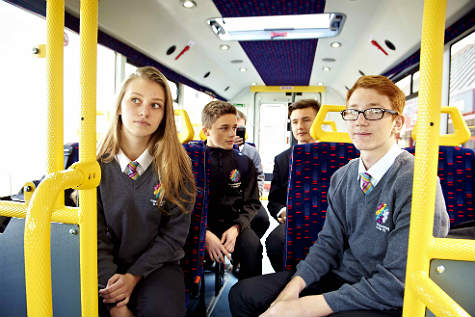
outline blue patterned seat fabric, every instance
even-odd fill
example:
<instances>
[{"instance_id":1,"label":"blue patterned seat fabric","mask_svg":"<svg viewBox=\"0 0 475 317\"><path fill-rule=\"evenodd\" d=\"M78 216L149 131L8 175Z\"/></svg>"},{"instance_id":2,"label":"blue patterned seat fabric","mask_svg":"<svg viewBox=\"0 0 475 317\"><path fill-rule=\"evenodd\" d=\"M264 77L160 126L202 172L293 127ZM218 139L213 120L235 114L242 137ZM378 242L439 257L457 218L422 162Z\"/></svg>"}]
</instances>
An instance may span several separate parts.
<instances>
[{"instance_id":1,"label":"blue patterned seat fabric","mask_svg":"<svg viewBox=\"0 0 475 317\"><path fill-rule=\"evenodd\" d=\"M462 223L474 220L473 198L474 184L473 170L474 160L474 151L470 149L466 148L447 146L439 146L439 153L438 173L447 209L450 218L451 228ZM415 147L405 148L410 154L415 154Z\"/></svg>"},{"instance_id":2,"label":"blue patterned seat fabric","mask_svg":"<svg viewBox=\"0 0 475 317\"><path fill-rule=\"evenodd\" d=\"M192 216L189 233L184 247L185 253L185 257L181 262L185 277L185 290L187 294L187 302L190 296L196 297L199 293L201 282L203 278L203 264L205 248L205 239L208 202L208 190L209 186L208 182L209 178L208 172L205 172L205 156L203 142L198 141L188 143L183 145L188 153L192 161L192 168L197 189L196 201L192 212Z\"/></svg>"},{"instance_id":3,"label":"blue patterned seat fabric","mask_svg":"<svg viewBox=\"0 0 475 317\"><path fill-rule=\"evenodd\" d=\"M344 143L330 143L322 142L294 146L290 164L289 183L287 201L286 241L284 255L284 262L286 270L292 270L300 260L304 258L317 237L324 223L327 206L327 193L331 177L335 171L355 157L359 157L359 152L352 144Z\"/></svg>"}]
</instances>

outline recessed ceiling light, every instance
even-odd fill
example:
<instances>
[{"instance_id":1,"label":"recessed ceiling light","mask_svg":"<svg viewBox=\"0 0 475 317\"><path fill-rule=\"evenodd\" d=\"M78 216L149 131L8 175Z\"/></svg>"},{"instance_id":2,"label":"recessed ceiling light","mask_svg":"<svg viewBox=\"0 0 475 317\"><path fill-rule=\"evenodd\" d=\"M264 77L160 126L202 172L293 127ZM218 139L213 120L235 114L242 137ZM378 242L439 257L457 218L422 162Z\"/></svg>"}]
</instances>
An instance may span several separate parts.
<instances>
[{"instance_id":1,"label":"recessed ceiling light","mask_svg":"<svg viewBox=\"0 0 475 317\"><path fill-rule=\"evenodd\" d=\"M252 82L251 85L254 86L258 84L256 82Z\"/></svg>"},{"instance_id":2,"label":"recessed ceiling light","mask_svg":"<svg viewBox=\"0 0 475 317\"><path fill-rule=\"evenodd\" d=\"M322 70L327 72L331 70L331 68L327 66L324 66L322 69Z\"/></svg>"},{"instance_id":3,"label":"recessed ceiling light","mask_svg":"<svg viewBox=\"0 0 475 317\"><path fill-rule=\"evenodd\" d=\"M318 82L317 84L318 86L322 86L325 84L322 82Z\"/></svg>"},{"instance_id":4,"label":"recessed ceiling light","mask_svg":"<svg viewBox=\"0 0 475 317\"><path fill-rule=\"evenodd\" d=\"M241 72L245 72L248 70L246 68L242 67L240 67L239 70Z\"/></svg>"},{"instance_id":5,"label":"recessed ceiling light","mask_svg":"<svg viewBox=\"0 0 475 317\"><path fill-rule=\"evenodd\" d=\"M339 34L346 18L346 14L326 12L328 13L310 14L286 15L262 16L238 17L216 17L208 19L207 22L213 32L222 40L242 41L265 40L279 40L302 39L329 37L333 37Z\"/></svg>"},{"instance_id":6,"label":"recessed ceiling light","mask_svg":"<svg viewBox=\"0 0 475 317\"><path fill-rule=\"evenodd\" d=\"M334 41L335 42L331 42L330 45L332 48L336 48L341 47L342 44L340 42Z\"/></svg>"},{"instance_id":7,"label":"recessed ceiling light","mask_svg":"<svg viewBox=\"0 0 475 317\"><path fill-rule=\"evenodd\" d=\"M186 8L192 8L196 6L197 5L195 1L193 0L182 0L182 6Z\"/></svg>"},{"instance_id":8,"label":"recessed ceiling light","mask_svg":"<svg viewBox=\"0 0 475 317\"><path fill-rule=\"evenodd\" d=\"M230 49L230 46L226 44L221 44L219 47L220 49L226 51Z\"/></svg>"}]
</instances>

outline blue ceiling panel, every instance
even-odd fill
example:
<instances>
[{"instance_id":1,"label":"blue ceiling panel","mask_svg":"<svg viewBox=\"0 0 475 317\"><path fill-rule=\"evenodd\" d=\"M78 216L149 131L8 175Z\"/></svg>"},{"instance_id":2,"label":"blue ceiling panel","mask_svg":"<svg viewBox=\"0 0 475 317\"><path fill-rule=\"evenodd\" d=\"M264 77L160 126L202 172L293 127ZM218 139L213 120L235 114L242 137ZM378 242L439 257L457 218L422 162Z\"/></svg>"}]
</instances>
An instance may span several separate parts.
<instances>
[{"instance_id":1,"label":"blue ceiling panel","mask_svg":"<svg viewBox=\"0 0 475 317\"><path fill-rule=\"evenodd\" d=\"M316 39L310 40L287 40L265 41L251 41L239 42L251 61L266 85L308 85L310 79L317 43ZM255 16L300 14L323 13L325 5L325 0L313 0L309 1L301 0L280 0L270 1L248 0L213 0L217 8L223 17Z\"/></svg>"}]
</instances>

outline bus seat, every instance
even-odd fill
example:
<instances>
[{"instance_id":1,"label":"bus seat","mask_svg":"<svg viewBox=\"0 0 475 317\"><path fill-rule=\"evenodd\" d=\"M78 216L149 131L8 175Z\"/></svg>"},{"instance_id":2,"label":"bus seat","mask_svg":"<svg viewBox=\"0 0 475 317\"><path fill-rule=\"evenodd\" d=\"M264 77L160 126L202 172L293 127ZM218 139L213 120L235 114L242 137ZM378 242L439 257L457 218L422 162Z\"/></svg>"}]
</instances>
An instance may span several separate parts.
<instances>
[{"instance_id":1,"label":"bus seat","mask_svg":"<svg viewBox=\"0 0 475 317\"><path fill-rule=\"evenodd\" d=\"M455 107L441 107L441 113L447 113L452 120L454 130L452 134L441 134L439 141L439 160L437 173L439 177L448 213L450 218L451 230L448 235L451 235L453 230L459 227L474 227L473 222L475 221L473 201L474 185L473 170L475 158L473 150L458 146L464 143L470 138L470 132L466 123L463 119L462 115L459 109ZM415 151L415 147L405 148L409 152L414 155ZM416 135L415 131L417 128L417 123L412 135L416 142ZM473 238L473 233L466 238ZM468 231L463 229L461 232Z\"/></svg>"},{"instance_id":2,"label":"bus seat","mask_svg":"<svg viewBox=\"0 0 475 317\"><path fill-rule=\"evenodd\" d=\"M332 174L343 165L347 164L350 160L359 156L359 151L350 143L335 143L321 142L315 143L298 145L294 146L290 164L290 171L287 203L286 240L284 254L284 262L286 270L293 270L297 263L305 257L316 238L324 223L327 206L327 193Z\"/></svg>"},{"instance_id":3,"label":"bus seat","mask_svg":"<svg viewBox=\"0 0 475 317\"><path fill-rule=\"evenodd\" d=\"M80 271L79 248L79 230L78 225L51 223L51 266L53 311L55 316L81 316L81 309ZM1 269L0 276L0 316L27 316L27 308L25 286L24 253L23 239L25 219L11 218L4 232L0 234L0 265Z\"/></svg>"},{"instance_id":4,"label":"bus seat","mask_svg":"<svg viewBox=\"0 0 475 317\"><path fill-rule=\"evenodd\" d=\"M192 161L192 168L195 180L197 190L196 201L192 212L192 216L189 233L184 247L185 253L185 257L181 262L185 277L185 290L187 294L187 303L191 297L196 297L199 293L201 284L203 277L203 264L205 249L205 240L206 228L208 187L207 180L209 179L206 174L205 167L205 149L201 141L193 142L183 144Z\"/></svg>"},{"instance_id":5,"label":"bus seat","mask_svg":"<svg viewBox=\"0 0 475 317\"><path fill-rule=\"evenodd\" d=\"M186 111L187 110L179 109L175 109L174 111L175 117L175 121L177 128L177 132L180 143L184 144L185 143L193 139L194 135L194 131L193 126Z\"/></svg>"},{"instance_id":6,"label":"bus seat","mask_svg":"<svg viewBox=\"0 0 475 317\"><path fill-rule=\"evenodd\" d=\"M473 197L474 189L474 184L473 171L475 158L474 151L470 149L450 146L439 146L439 153L438 173L446 205L450 218L451 229L456 227L461 224L475 220L474 215ZM415 147L405 148L409 152L414 155L415 151Z\"/></svg>"},{"instance_id":7,"label":"bus seat","mask_svg":"<svg viewBox=\"0 0 475 317\"><path fill-rule=\"evenodd\" d=\"M294 269L298 262L305 257L318 235L323 225L327 204L327 193L331 177L334 172L353 158L359 157L359 152L352 144L348 133L339 131L326 131L321 127L328 124L327 113L332 112L338 113L346 108L344 105L323 105L318 112L310 129L310 133L314 139L321 142L294 146L290 162L289 184L287 196L287 207L286 238L284 254L284 267L288 270Z\"/></svg>"}]
</instances>

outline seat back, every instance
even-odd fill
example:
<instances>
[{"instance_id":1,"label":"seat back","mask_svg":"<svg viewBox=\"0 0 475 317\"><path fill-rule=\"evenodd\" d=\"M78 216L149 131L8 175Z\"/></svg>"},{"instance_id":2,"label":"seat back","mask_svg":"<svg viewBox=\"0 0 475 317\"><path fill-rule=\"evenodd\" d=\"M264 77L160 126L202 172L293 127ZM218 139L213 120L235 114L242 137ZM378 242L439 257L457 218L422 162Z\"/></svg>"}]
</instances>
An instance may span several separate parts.
<instances>
[{"instance_id":1,"label":"seat back","mask_svg":"<svg viewBox=\"0 0 475 317\"><path fill-rule=\"evenodd\" d=\"M195 204L191 216L192 217L188 236L184 246L185 256L181 263L185 277L185 290L187 294L187 300L192 296L198 295L203 274L203 264L205 248L206 221L207 217L208 199L208 182L209 178L206 171L205 150L203 142L191 142L183 145L191 159L197 192Z\"/></svg>"},{"instance_id":2,"label":"seat back","mask_svg":"<svg viewBox=\"0 0 475 317\"><path fill-rule=\"evenodd\" d=\"M350 143L332 143L322 142L294 146L291 158L287 203L286 240L284 255L284 262L286 270L293 270L298 262L305 257L314 242L324 223L327 206L327 193L331 177L335 171L352 159L359 156L359 151Z\"/></svg>"},{"instance_id":3,"label":"seat back","mask_svg":"<svg viewBox=\"0 0 475 317\"><path fill-rule=\"evenodd\" d=\"M474 185L473 170L475 157L472 149L450 146L439 146L439 152L438 175L439 176L448 214L449 213L451 228L461 223L474 220L474 214L473 197ZM414 155L415 151L415 147L405 148L409 152Z\"/></svg>"}]
</instances>

